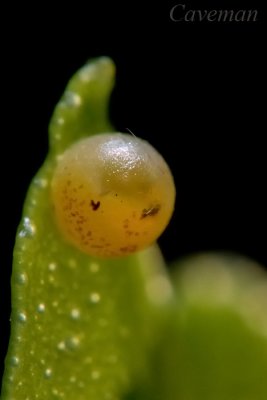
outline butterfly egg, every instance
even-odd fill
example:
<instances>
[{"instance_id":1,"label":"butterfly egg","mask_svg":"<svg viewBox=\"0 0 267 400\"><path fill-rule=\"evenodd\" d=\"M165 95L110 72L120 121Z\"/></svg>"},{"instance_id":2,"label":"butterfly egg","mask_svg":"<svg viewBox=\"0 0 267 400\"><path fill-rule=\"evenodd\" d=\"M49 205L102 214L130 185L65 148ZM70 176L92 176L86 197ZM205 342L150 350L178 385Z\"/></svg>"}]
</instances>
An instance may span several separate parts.
<instances>
[{"instance_id":1,"label":"butterfly egg","mask_svg":"<svg viewBox=\"0 0 267 400\"><path fill-rule=\"evenodd\" d=\"M62 233L69 242L87 254L99 257L115 257L124 256L142 249L153 243L160 235L166 227L173 213L175 198L175 187L172 175L168 166L160 154L147 142L139 138L127 134L115 133L113 134L99 134L79 141L66 150L58 162L52 181L52 197L57 224Z\"/></svg>"}]
</instances>

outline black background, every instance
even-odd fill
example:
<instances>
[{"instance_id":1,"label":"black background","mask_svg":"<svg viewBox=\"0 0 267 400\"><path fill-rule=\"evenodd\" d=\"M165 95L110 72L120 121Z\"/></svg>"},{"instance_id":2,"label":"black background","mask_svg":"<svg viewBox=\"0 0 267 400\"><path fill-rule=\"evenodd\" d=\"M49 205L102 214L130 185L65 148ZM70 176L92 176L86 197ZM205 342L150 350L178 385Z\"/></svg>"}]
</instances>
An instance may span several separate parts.
<instances>
[{"instance_id":1,"label":"black background","mask_svg":"<svg viewBox=\"0 0 267 400\"><path fill-rule=\"evenodd\" d=\"M3 344L7 345L10 308L10 277L14 239L28 185L45 158L48 149L47 128L54 107L71 75L91 57L106 55L113 58L117 66L117 83L111 101L111 118L118 131L130 129L138 136L146 139L160 151L170 165L176 182L177 198L175 214L160 242L165 258L170 262L183 255L199 251L214 250L230 250L252 257L267 267L266 234L266 125L263 112L266 91L263 80L266 67L264 60L264 12L256 2L215 2L183 2L190 9L258 9L258 22L172 22L169 15L171 7L179 2L162 2L158 4L140 4L100 2L96 5L75 3L57 10L54 5L16 6L7 13L5 32L2 37L6 52L1 57L8 71L2 75L2 86L6 83L8 87L6 98L7 112L2 114L1 157L2 166L1 189L1 277L3 305L1 309L1 338L6 338Z\"/></svg>"}]
</instances>

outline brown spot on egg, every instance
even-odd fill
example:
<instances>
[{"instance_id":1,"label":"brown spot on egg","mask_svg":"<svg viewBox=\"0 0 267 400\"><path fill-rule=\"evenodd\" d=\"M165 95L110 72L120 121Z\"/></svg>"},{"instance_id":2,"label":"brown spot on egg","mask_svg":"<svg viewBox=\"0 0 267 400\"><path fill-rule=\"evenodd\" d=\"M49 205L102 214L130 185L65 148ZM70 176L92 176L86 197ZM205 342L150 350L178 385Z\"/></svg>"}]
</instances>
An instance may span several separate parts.
<instances>
[{"instance_id":1,"label":"brown spot on egg","mask_svg":"<svg viewBox=\"0 0 267 400\"><path fill-rule=\"evenodd\" d=\"M100 201L95 202L94 200L91 200L90 204L93 210L93 211L97 211L100 206Z\"/></svg>"},{"instance_id":2,"label":"brown spot on egg","mask_svg":"<svg viewBox=\"0 0 267 400\"><path fill-rule=\"evenodd\" d=\"M127 245L129 246L121 247L119 250L123 253L131 253L136 251L137 247L136 245Z\"/></svg>"},{"instance_id":3,"label":"brown spot on egg","mask_svg":"<svg viewBox=\"0 0 267 400\"><path fill-rule=\"evenodd\" d=\"M140 219L143 219L147 217L154 216L158 213L160 209L160 205L158 203L157 205L150 207L146 209L143 209L141 215Z\"/></svg>"}]
</instances>

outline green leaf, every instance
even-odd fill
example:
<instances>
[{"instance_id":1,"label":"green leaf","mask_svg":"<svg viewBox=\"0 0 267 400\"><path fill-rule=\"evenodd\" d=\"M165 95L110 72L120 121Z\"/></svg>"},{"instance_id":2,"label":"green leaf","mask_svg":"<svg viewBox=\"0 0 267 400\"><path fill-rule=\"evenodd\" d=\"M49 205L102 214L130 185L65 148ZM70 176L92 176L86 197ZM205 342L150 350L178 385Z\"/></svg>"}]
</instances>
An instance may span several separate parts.
<instances>
[{"instance_id":1,"label":"green leaf","mask_svg":"<svg viewBox=\"0 0 267 400\"><path fill-rule=\"evenodd\" d=\"M160 269L163 263L159 252L155 246L139 254L119 260L104 260L94 259L80 252L64 241L55 224L50 195L50 184L57 158L72 143L83 137L112 130L108 120L108 100L114 81L114 64L107 58L101 58L90 62L71 79L62 98L56 108L50 126L50 152L43 166L31 184L24 207L23 218L18 230L14 254L12 281L12 330L6 365L2 395L5 400L60 399L114 400L120 398L133 387L141 375L146 376L147 360L147 350L153 341L154 317L152 310L153 302L167 300L150 292L155 279L168 281Z\"/></svg>"},{"instance_id":2,"label":"green leaf","mask_svg":"<svg viewBox=\"0 0 267 400\"><path fill-rule=\"evenodd\" d=\"M267 301L267 280L266 273L255 263L239 256L223 256L210 254L189 257L176 264L174 279L176 283L176 300L169 314L169 321L166 326L151 362L151 370L150 385L146 383L146 389L142 388L134 399L173 400L261 400L267 399L267 317L266 313Z\"/></svg>"},{"instance_id":3,"label":"green leaf","mask_svg":"<svg viewBox=\"0 0 267 400\"><path fill-rule=\"evenodd\" d=\"M77 72L70 81L63 95L54 112L50 125L50 134L51 154L55 153L59 154L67 148L74 142L82 138L94 134L114 131L109 121L108 111L109 97L114 85L115 66L111 60L106 57L102 57L89 62Z\"/></svg>"}]
</instances>

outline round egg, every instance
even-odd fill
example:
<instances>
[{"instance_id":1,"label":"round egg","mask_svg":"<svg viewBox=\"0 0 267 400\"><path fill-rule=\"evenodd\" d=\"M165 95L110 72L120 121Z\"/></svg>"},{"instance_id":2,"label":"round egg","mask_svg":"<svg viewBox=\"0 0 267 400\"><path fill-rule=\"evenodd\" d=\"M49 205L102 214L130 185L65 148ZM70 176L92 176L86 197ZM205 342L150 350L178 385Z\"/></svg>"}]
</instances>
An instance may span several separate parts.
<instances>
[{"instance_id":1,"label":"round egg","mask_svg":"<svg viewBox=\"0 0 267 400\"><path fill-rule=\"evenodd\" d=\"M174 210L175 194L175 187L172 175L168 166L160 154L147 142L139 138L126 134L115 133L111 134L99 134L81 140L74 144L63 153L55 170L52 182L52 198L57 225L67 241L82 251L90 255L104 258L125 256L147 247L157 239L166 227Z\"/></svg>"}]
</instances>

